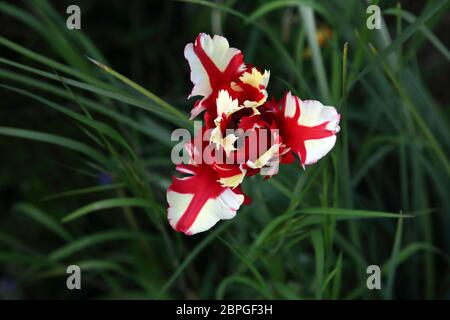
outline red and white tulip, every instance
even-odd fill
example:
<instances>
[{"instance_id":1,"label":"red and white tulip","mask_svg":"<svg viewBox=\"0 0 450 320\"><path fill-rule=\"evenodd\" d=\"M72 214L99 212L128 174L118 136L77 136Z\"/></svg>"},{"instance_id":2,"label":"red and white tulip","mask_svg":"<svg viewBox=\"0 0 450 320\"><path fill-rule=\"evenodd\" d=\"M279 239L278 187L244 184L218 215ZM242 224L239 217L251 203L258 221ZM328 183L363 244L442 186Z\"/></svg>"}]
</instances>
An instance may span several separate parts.
<instances>
[{"instance_id":1,"label":"red and white tulip","mask_svg":"<svg viewBox=\"0 0 450 320\"><path fill-rule=\"evenodd\" d=\"M315 100L302 100L288 92L280 102L268 101L267 88L271 72L244 64L243 52L230 46L226 38L216 35L212 37L201 32L194 42L187 45L184 52L191 70L190 78L194 86L189 97L200 96L191 112L191 119L204 111L204 125L192 142L186 145L190 158L189 163L177 165L177 170L187 176L181 178L175 177L167 192L169 224L176 230L191 235L208 230L220 220L233 219L241 205L249 204L250 199L243 194L240 187L246 176L262 173L267 178L279 172L271 166L295 161L293 155L297 155L303 167L314 163L326 155L334 146L339 128L340 116L334 107L326 106ZM201 148L213 150L205 155Z\"/></svg>"}]
</instances>

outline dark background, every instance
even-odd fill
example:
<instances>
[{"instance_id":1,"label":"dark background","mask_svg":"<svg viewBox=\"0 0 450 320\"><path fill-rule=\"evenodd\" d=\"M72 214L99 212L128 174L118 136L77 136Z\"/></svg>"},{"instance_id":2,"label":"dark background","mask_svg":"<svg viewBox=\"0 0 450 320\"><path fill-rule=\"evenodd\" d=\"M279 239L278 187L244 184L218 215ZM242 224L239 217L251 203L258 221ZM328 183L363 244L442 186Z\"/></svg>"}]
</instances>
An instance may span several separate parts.
<instances>
[{"instance_id":1,"label":"dark background","mask_svg":"<svg viewBox=\"0 0 450 320\"><path fill-rule=\"evenodd\" d=\"M219 287L229 276L236 275L253 281L255 276L243 259L257 235L287 207L288 202L272 185L265 183L260 196L267 201L266 209L259 207L258 200L233 224L221 238L208 242L207 246L161 296L157 295L183 261L208 235L187 239L167 228L168 240L136 209L141 230L147 233L150 252L141 249L138 241L110 242L78 251L64 261L65 265L86 257L103 258L122 267L122 271L95 269L88 273L85 288L76 294L65 289L65 276L61 265L47 265L24 260L21 255L36 255L44 258L62 245L58 238L28 216L19 214L15 206L19 203L31 204L57 220L79 207L103 198L97 192L51 201L42 201L45 196L69 190L108 183L111 175L116 183L117 175L97 171L80 164L80 156L57 146L0 135L0 298L215 298ZM342 288L337 296L325 293L327 298L449 298L450 290L448 255L450 247L449 176L431 150L418 141L424 137L416 124L413 129L396 131L386 118L397 119L402 129L407 127L397 111L377 111L405 104L380 65L352 87L348 100L349 161L352 174L363 173L356 184L352 184L353 208L389 212L419 213L413 220L405 222L401 248L420 243L405 253L405 263L398 266L392 293L357 291L366 275L355 251L369 264L382 264L390 259L396 233L397 220L359 220L352 225L347 222L338 223L339 239L327 253L330 273L343 251ZM234 47L242 49L246 60L271 70L270 93L280 98L289 83L301 93L306 94L290 67L274 48L268 34L230 14L206 6L170 1L133 1L26 1L0 2L1 36L45 57L67 64L57 45L57 36L47 38L6 10L3 4L16 7L35 18L50 35L53 31L51 25L64 29L52 12L64 22L66 6L78 4L82 11L81 32L87 36L107 60L109 66L161 97L187 114L194 102L185 100L191 88L188 66L183 56L184 45L193 41L199 32L223 33ZM416 31L402 47L394 50L404 61L396 73L420 116L433 133L448 157L449 60ZM310 237L283 249L284 242L271 243L258 254L254 266L273 291L272 297L254 290L246 283L233 283L225 298L317 298L316 261ZM364 46L354 37L354 30L364 30L365 3L357 0L344 3L337 1L319 1L331 14L331 21L317 15L318 27L328 26L333 31L333 41L321 47L327 74L334 74L332 61L336 56L340 65L343 43L349 40L349 63L351 71L360 72L372 59L368 48L362 49L360 64L355 62L358 50ZM0 88L0 126L22 128L65 136L93 145L76 123L60 113L22 95ZM301 24L297 9L289 7L275 10L257 21L271 31L288 53L295 55ZM102 114L97 118L116 127L147 162L169 159L171 149L113 122ZM99 231L125 227L126 219L117 213L109 212L90 216L66 226L76 238ZM118 104L104 102L96 95L76 89L76 93L93 99L157 131L159 127L163 138L177 126L164 119L153 118L142 111ZM340 187L342 170L335 170L329 158L318 172L317 182L308 191L301 206L309 207L323 205L322 191L326 180L336 181ZM164 191L174 170L171 165L152 165L148 171L149 183L160 206L155 212L162 212L166 206ZM448 52L450 19L448 2L426 25ZM397 136L413 143L406 147L406 162L401 163L400 148L371 159L384 145L368 148L370 138ZM84 72L84 68L103 81L109 77L84 60L85 50L74 40L74 31L63 30L62 34L86 64L72 67ZM0 57L51 72L50 68L1 45ZM270 1L217 1L247 16ZM319 99L312 60L303 56L302 76L311 85L313 97ZM401 1L402 9L418 17L430 6L432 1ZM282 172L279 179L293 191L299 170L293 167ZM329 192L329 205L348 208L339 186L336 193ZM74 101L42 92L44 97L69 108L80 110ZM173 242L175 254L180 259L175 265L163 246L166 241ZM392 38L396 40L396 17L384 15ZM262 181L255 179L247 186L254 198ZM22 88L28 88L2 75L0 82ZM382 10L396 6L396 1L379 1ZM429 164L415 162L417 151ZM1 70L23 73L2 63ZM340 98L339 87L331 103L338 104ZM368 33L368 41L377 44L374 33ZM340 152L333 161L342 164ZM213 21L220 15L220 29ZM360 169L374 162L366 171ZM258 215L266 210L268 217ZM32 75L41 81L51 81Z\"/></svg>"}]
</instances>

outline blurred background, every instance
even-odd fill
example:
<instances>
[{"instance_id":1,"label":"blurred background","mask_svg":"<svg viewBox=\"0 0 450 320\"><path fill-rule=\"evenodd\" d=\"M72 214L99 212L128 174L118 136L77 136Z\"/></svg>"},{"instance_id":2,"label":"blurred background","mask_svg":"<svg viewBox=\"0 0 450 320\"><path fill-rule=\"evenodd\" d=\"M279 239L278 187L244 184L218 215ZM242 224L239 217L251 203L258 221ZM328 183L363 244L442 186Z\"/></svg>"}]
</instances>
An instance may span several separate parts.
<instances>
[{"instance_id":1,"label":"blurred background","mask_svg":"<svg viewBox=\"0 0 450 320\"><path fill-rule=\"evenodd\" d=\"M0 292L0 299L224 299L450 299L449 108L450 98L449 1L301 1L64 1L31 0L27 1L0 1ZM173 231L167 223L165 193L175 169L170 160L172 130L181 127L192 129L187 117L196 99L186 100L191 88L188 65L182 51L201 32L225 35L232 46L243 50L246 62L271 70L269 94L279 99L289 89L303 99L312 98L337 107L342 116L342 129L332 153L304 171L298 163L283 167L279 175L265 182L258 175L247 180L242 188L254 200L231 221L221 222L209 231L189 238ZM66 267L75 264L82 268L82 290L66 289ZM92 64L85 56L93 57L149 91L140 91ZM377 4L382 11L381 30L369 30L366 25L368 5ZM66 29L67 8L74 3L81 8L81 30ZM367 266L378 265L381 269L381 290L367 290Z\"/></svg>"}]
</instances>

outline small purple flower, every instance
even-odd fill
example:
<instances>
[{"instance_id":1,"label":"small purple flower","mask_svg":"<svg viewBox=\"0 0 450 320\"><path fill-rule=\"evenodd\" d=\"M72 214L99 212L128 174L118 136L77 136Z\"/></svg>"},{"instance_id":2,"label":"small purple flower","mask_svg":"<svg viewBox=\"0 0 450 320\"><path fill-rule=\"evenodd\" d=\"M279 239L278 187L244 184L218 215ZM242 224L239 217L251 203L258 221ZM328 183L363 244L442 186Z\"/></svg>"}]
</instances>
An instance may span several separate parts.
<instances>
[{"instance_id":1,"label":"small purple flower","mask_svg":"<svg viewBox=\"0 0 450 320\"><path fill-rule=\"evenodd\" d=\"M111 173L103 172L99 174L98 180L98 184L101 185L108 185L112 184L113 180Z\"/></svg>"}]
</instances>

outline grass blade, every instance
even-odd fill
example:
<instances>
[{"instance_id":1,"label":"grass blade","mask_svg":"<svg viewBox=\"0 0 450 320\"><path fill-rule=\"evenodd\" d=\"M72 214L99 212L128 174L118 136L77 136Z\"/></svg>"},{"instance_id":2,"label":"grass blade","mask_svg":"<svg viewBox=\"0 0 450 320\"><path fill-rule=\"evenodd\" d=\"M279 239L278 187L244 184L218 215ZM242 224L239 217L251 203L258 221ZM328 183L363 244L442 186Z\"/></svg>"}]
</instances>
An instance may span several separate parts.
<instances>
[{"instance_id":1,"label":"grass blade","mask_svg":"<svg viewBox=\"0 0 450 320\"><path fill-rule=\"evenodd\" d=\"M103 210L115 208L128 207L154 208L146 199L138 198L114 198L112 199L101 200L90 204L76 210L64 217L61 221L65 223L81 217L87 214L98 211Z\"/></svg>"}]
</instances>

